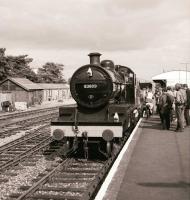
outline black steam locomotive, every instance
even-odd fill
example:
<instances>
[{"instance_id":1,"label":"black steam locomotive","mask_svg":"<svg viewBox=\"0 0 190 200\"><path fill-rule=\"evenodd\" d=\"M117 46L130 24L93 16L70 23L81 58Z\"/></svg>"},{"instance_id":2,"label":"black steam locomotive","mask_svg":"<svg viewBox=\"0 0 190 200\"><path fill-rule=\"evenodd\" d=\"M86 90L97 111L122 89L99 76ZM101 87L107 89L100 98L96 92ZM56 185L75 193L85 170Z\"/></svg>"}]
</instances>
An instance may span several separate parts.
<instances>
[{"instance_id":1,"label":"black steam locomotive","mask_svg":"<svg viewBox=\"0 0 190 200\"><path fill-rule=\"evenodd\" d=\"M59 118L51 122L51 132L52 136L55 141L61 141L66 140L68 149L72 149L81 144L82 144L86 158L88 156L88 151L90 151L91 146L95 144L100 152L108 157L112 153L113 144L121 140L135 125L138 120L139 116L136 99L136 75L131 69L125 66L118 65L114 65L113 61L109 60L104 60L100 62L101 53L91 53L88 55L90 58L90 64L85 65L76 70L71 79L70 84L70 88L71 94L77 104L73 106L63 106L59 108Z\"/></svg>"}]
</instances>

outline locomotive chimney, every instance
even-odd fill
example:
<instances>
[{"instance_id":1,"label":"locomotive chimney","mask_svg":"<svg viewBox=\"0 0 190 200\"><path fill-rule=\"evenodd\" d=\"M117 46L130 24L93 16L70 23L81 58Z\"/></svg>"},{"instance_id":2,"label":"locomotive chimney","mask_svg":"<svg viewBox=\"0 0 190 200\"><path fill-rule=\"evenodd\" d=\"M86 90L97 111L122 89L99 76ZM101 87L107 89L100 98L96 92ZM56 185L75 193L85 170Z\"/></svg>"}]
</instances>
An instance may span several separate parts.
<instances>
[{"instance_id":1,"label":"locomotive chimney","mask_svg":"<svg viewBox=\"0 0 190 200\"><path fill-rule=\"evenodd\" d=\"M87 55L90 57L90 64L99 65L100 65L100 58L101 54L97 52L93 52L95 53L91 53Z\"/></svg>"}]
</instances>

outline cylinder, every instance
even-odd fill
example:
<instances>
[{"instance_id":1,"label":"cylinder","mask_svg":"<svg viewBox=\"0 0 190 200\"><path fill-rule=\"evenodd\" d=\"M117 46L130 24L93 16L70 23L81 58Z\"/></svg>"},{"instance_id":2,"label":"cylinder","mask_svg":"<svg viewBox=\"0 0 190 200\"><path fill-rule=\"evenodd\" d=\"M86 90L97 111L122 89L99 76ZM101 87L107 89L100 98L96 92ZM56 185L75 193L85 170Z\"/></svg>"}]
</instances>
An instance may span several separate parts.
<instances>
[{"instance_id":1,"label":"cylinder","mask_svg":"<svg viewBox=\"0 0 190 200\"><path fill-rule=\"evenodd\" d=\"M91 53L87 55L90 57L90 64L96 65L100 65L100 58L101 54L97 52L93 52L95 53Z\"/></svg>"}]
</instances>

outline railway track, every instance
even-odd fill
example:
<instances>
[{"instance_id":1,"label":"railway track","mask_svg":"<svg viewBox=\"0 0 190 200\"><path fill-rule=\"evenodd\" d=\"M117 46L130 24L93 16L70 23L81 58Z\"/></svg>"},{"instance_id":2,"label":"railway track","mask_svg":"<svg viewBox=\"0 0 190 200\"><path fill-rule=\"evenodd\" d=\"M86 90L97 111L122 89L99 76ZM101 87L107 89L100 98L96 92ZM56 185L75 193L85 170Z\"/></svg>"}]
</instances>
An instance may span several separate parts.
<instances>
[{"instance_id":1,"label":"railway track","mask_svg":"<svg viewBox=\"0 0 190 200\"><path fill-rule=\"evenodd\" d=\"M2 146L0 146L0 173L8 169L12 166L17 164L22 160L31 155L36 151L44 147L44 148L48 146L51 140L51 138L49 134L49 130L47 129L49 125L43 125L45 126L40 126L40 127L32 131L26 135L19 138L9 143ZM43 132L42 130L43 128Z\"/></svg>"},{"instance_id":2,"label":"railway track","mask_svg":"<svg viewBox=\"0 0 190 200\"><path fill-rule=\"evenodd\" d=\"M29 116L25 118L17 119L13 121L1 124L0 127L1 128L0 133L0 138L11 137L9 136L14 135L18 133L19 131L23 130L27 130L30 128L28 127L33 127L36 125L47 123L53 118L57 116L58 115L58 111L49 111L41 114L40 113L30 116Z\"/></svg>"},{"instance_id":3,"label":"railway track","mask_svg":"<svg viewBox=\"0 0 190 200\"><path fill-rule=\"evenodd\" d=\"M37 199L50 199L54 200L61 199L74 200L72 199L88 200L93 198L101 183L104 179L120 150L119 148L115 148L115 151L111 158L107 160L98 160L74 159L75 155L73 155L73 152L70 152L69 158L63 160L59 159L55 159L52 161L46 161L47 162L51 162L51 164L47 166L36 176L27 181L23 181L15 191L10 194L4 199L13 200L17 200L26 199L30 200ZM28 166L35 165L30 163L32 162L28 157L27 161L22 161L19 165L23 165L23 162ZM48 165L42 163L43 166ZM74 151L75 153L78 149ZM34 158L31 160L35 160ZM41 158L42 160L45 158Z\"/></svg>"},{"instance_id":4,"label":"railway track","mask_svg":"<svg viewBox=\"0 0 190 200\"><path fill-rule=\"evenodd\" d=\"M33 185L23 186L20 187L20 193L15 193L11 195L11 199L15 199L19 200L24 199L31 199L29 200L36 199L84 199L82 200L88 199L92 196L93 192L92 188L96 188L98 184L102 178L103 172L105 168L105 162L99 162L83 160L70 159L66 159L56 166L49 169L44 173L43 177L38 176Z\"/></svg>"},{"instance_id":5,"label":"railway track","mask_svg":"<svg viewBox=\"0 0 190 200\"><path fill-rule=\"evenodd\" d=\"M17 187L27 181L28 179L35 178L36 174L40 173L46 169L51 163L55 164L55 161L49 160L51 161L46 161L43 151L49 148L49 143L51 142L51 138L49 134L49 124L48 124L31 131L27 135L20 138L12 142L7 144L0 147L0 199L9 199L9 193L15 191ZM55 146L54 150L55 152L56 148ZM53 149L50 150L53 151Z\"/></svg>"},{"instance_id":6,"label":"railway track","mask_svg":"<svg viewBox=\"0 0 190 200\"><path fill-rule=\"evenodd\" d=\"M12 126L10 125L20 125L24 123L31 121L29 120L34 120L32 121L36 120L36 121L43 117L51 115L54 115L54 117L57 116L58 112L58 110L49 110L51 111L47 111L40 113L41 112L34 113L30 115L31 114L27 114L27 116L23 115L25 116L19 117L15 117L14 120L11 120L7 119L3 121L5 122L1 122L0 127L1 128L9 129L7 128Z\"/></svg>"},{"instance_id":7,"label":"railway track","mask_svg":"<svg viewBox=\"0 0 190 200\"><path fill-rule=\"evenodd\" d=\"M58 111L59 106L55 106L55 107L48 108L44 108L32 110L23 111L12 113L11 113L0 115L0 120L1 124L8 120L17 118L21 117L22 118L27 116L30 115L30 116L34 114L35 115L39 113L47 112L52 111L56 111L56 110Z\"/></svg>"}]
</instances>

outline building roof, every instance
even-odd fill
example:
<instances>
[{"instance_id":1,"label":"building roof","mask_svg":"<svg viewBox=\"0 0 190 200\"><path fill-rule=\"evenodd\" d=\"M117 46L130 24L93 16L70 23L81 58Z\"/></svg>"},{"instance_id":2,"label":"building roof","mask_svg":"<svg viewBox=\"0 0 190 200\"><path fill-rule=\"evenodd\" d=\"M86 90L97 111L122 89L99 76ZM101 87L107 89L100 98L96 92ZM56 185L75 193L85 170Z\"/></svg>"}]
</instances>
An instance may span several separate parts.
<instances>
[{"instance_id":1,"label":"building roof","mask_svg":"<svg viewBox=\"0 0 190 200\"><path fill-rule=\"evenodd\" d=\"M42 86L41 88L38 84L34 83L31 81L25 78L14 78L10 77L12 78L7 78L7 79L1 82L2 83L8 80L9 80L11 81L25 90L29 91L34 90L42 90Z\"/></svg>"},{"instance_id":2,"label":"building roof","mask_svg":"<svg viewBox=\"0 0 190 200\"><path fill-rule=\"evenodd\" d=\"M176 83L187 84L190 86L190 71L178 70L173 70L175 71L170 71L157 75L153 77L152 78L153 81L162 80L166 81L167 83L167 85L174 86Z\"/></svg>"},{"instance_id":3,"label":"building roof","mask_svg":"<svg viewBox=\"0 0 190 200\"><path fill-rule=\"evenodd\" d=\"M39 86L43 89L69 89L69 85L64 83L60 84L48 83L38 83Z\"/></svg>"}]
</instances>

